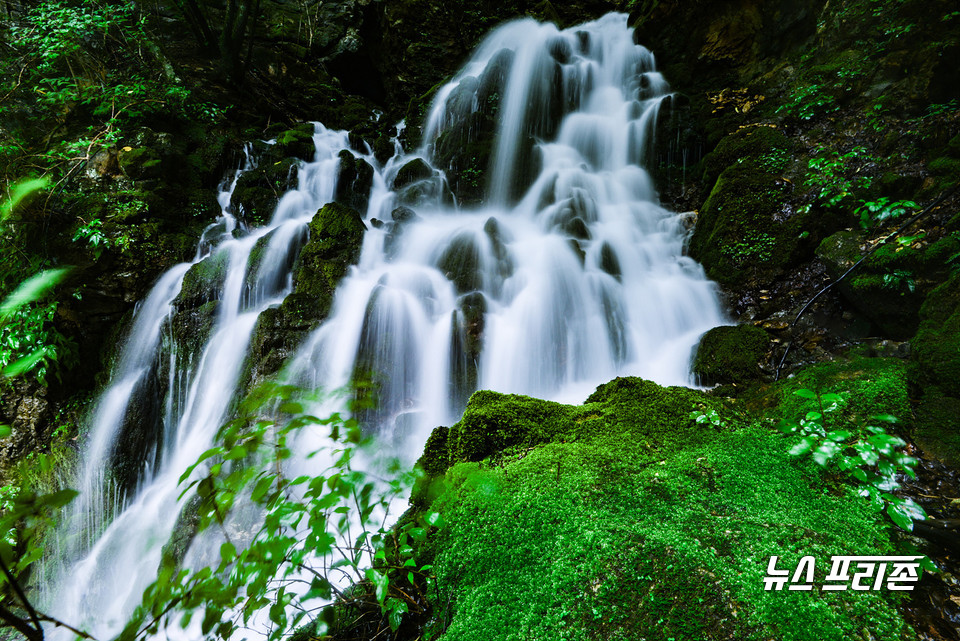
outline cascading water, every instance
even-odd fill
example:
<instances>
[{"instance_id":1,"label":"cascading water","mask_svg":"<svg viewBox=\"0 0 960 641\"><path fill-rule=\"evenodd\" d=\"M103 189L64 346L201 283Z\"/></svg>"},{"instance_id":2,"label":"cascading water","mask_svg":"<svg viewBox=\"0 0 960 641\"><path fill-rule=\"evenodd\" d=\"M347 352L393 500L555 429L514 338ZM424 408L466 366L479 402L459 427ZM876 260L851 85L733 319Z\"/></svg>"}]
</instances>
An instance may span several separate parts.
<instances>
[{"instance_id":1,"label":"cascading water","mask_svg":"<svg viewBox=\"0 0 960 641\"><path fill-rule=\"evenodd\" d=\"M580 403L595 385L619 375L639 375L664 384L691 384L688 361L700 334L724 322L714 288L696 263L683 255L684 230L678 216L658 206L651 181L642 164L649 151L660 105L668 89L648 50L633 43L625 14L614 14L567 31L524 19L492 32L460 74L438 92L425 127L425 146L412 156L399 152L381 168L371 156L350 152L375 166L360 260L340 285L329 317L305 341L287 370L300 385L333 390L362 379L371 383L378 402L361 418L412 461L433 427L456 420L472 390L483 388ZM163 276L139 312L115 374L95 413L83 484L91 497L81 509L92 511L103 496L89 489L104 478L132 397L161 360L171 368L162 390L155 448L111 523L90 523L83 529L97 535L58 582L52 609L59 617L104 638L118 629L157 570L162 548L176 524L179 474L210 445L218 426L229 415L257 315L291 292L291 256L303 246L306 222L337 193L338 154L349 147L347 134L316 126L317 159L299 168L299 186L282 197L270 225L235 239L225 189L223 225L202 238L200 251L223 264L223 278L208 298L217 304L205 344L193 353L178 344L169 328L189 266L179 265ZM479 207L456 209L439 150L456 138L466 145L480 143L472 123L494 104L496 113L490 137L490 187ZM411 165L422 168L414 180L400 179ZM263 251L258 261L250 259L255 246Z\"/></svg>"}]
</instances>

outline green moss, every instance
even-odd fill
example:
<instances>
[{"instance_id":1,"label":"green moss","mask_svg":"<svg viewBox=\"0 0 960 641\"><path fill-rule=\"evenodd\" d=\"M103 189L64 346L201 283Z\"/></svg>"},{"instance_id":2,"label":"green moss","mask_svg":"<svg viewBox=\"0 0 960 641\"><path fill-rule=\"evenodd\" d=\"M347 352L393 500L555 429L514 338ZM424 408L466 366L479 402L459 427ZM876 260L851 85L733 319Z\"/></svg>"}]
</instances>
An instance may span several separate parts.
<instances>
[{"instance_id":1,"label":"green moss","mask_svg":"<svg viewBox=\"0 0 960 641\"><path fill-rule=\"evenodd\" d=\"M724 285L742 285L745 279L764 284L779 275L787 265L799 257L799 252L804 246L800 235L813 224L809 214L785 209L784 203L789 185L778 176L764 171L751 162L732 165L721 174L703 207L690 243L690 254L703 264L709 277Z\"/></svg>"},{"instance_id":2,"label":"green moss","mask_svg":"<svg viewBox=\"0 0 960 641\"><path fill-rule=\"evenodd\" d=\"M947 157L941 157L930 162L927 167L932 174L942 176L957 177L960 173L960 160Z\"/></svg>"},{"instance_id":3,"label":"green moss","mask_svg":"<svg viewBox=\"0 0 960 641\"><path fill-rule=\"evenodd\" d=\"M412 183L422 180L430 178L435 174L426 162L419 158L415 158L402 166L398 171L394 180L393 186L396 191Z\"/></svg>"},{"instance_id":4,"label":"green moss","mask_svg":"<svg viewBox=\"0 0 960 641\"><path fill-rule=\"evenodd\" d=\"M293 128L283 131L277 135L275 145L277 153L283 157L294 157L308 162L313 160L316 152L316 146L313 140L314 128L313 123L304 123Z\"/></svg>"},{"instance_id":5,"label":"green moss","mask_svg":"<svg viewBox=\"0 0 960 641\"><path fill-rule=\"evenodd\" d=\"M701 337L694 361L693 370L702 384L707 385L726 383L743 383L756 380L762 375L758 365L765 357L770 338L764 330L750 325L737 325L712 328Z\"/></svg>"},{"instance_id":6,"label":"green moss","mask_svg":"<svg viewBox=\"0 0 960 641\"><path fill-rule=\"evenodd\" d=\"M950 234L928 245L915 247L892 242L880 247L839 284L839 291L863 314L877 325L886 336L900 340L908 339L915 333L919 324L920 307L929 291L946 277L948 272L947 261L950 257L960 251L960 239ZM816 250L816 254L824 264L831 278L839 278L866 253L866 238L864 234L852 231L840 231L825 239Z\"/></svg>"},{"instance_id":7,"label":"green moss","mask_svg":"<svg viewBox=\"0 0 960 641\"><path fill-rule=\"evenodd\" d=\"M517 446L529 446L549 441L565 428L569 421L569 408L560 404L518 395L505 395L488 391L480 391L473 394L462 419L450 429L447 446L451 460L464 461L477 461Z\"/></svg>"},{"instance_id":8,"label":"green moss","mask_svg":"<svg viewBox=\"0 0 960 641\"><path fill-rule=\"evenodd\" d=\"M181 290L172 304L179 309L186 309L196 307L210 300L218 300L225 281L229 264L229 252L223 251L217 251L192 266L185 274Z\"/></svg>"},{"instance_id":9,"label":"green moss","mask_svg":"<svg viewBox=\"0 0 960 641\"><path fill-rule=\"evenodd\" d=\"M917 410L916 426L913 433L914 439L927 455L954 467L960 467L960 431L957 427L960 416L960 399L940 394L933 390L925 395Z\"/></svg>"},{"instance_id":10,"label":"green moss","mask_svg":"<svg viewBox=\"0 0 960 641\"><path fill-rule=\"evenodd\" d=\"M295 184L300 161L296 158L285 158L272 162L270 157L266 157L258 167L242 174L237 181L230 201L241 218L252 224L263 225L270 220L282 195Z\"/></svg>"},{"instance_id":11,"label":"green moss","mask_svg":"<svg viewBox=\"0 0 960 641\"><path fill-rule=\"evenodd\" d=\"M319 210L309 224L310 238L298 257L294 272L294 293L314 297L318 311L322 314L326 313L339 280L346 274L348 267L358 259L366 227L357 211L338 203L329 203Z\"/></svg>"},{"instance_id":12,"label":"green moss","mask_svg":"<svg viewBox=\"0 0 960 641\"><path fill-rule=\"evenodd\" d=\"M696 391L661 387L638 379L619 379L601 387L581 408L488 392L475 394L464 418L479 416L513 444L513 451L484 462L452 460L427 508L441 512L446 523L419 553L433 561L440 591L438 619L450 622L440 639L689 639L712 638L765 639L856 639L866 630L875 638L914 638L895 608L899 598L883 592L764 592L763 578L769 556L778 555L784 567L809 554L824 565L832 554L889 554L895 551L871 507L847 487L828 489L810 464L788 456L784 437L756 425L720 431L696 425L687 415L694 406L713 402ZM442 436L435 437L434 449L445 450Z\"/></svg>"},{"instance_id":13,"label":"green moss","mask_svg":"<svg viewBox=\"0 0 960 641\"><path fill-rule=\"evenodd\" d=\"M955 464L960 464L960 432L957 428L960 411L960 277L955 276L929 294L920 311L921 322L917 333L911 341L912 351L909 371L911 383L922 392L915 437L924 449L937 458Z\"/></svg>"},{"instance_id":14,"label":"green moss","mask_svg":"<svg viewBox=\"0 0 960 641\"><path fill-rule=\"evenodd\" d=\"M708 187L712 187L719 176L726 168L749 159L755 160L767 171L782 171L786 165L788 154L793 148L791 141L778 129L768 126L754 126L737 130L724 137L713 151L704 158L704 166L703 181Z\"/></svg>"},{"instance_id":15,"label":"green moss","mask_svg":"<svg viewBox=\"0 0 960 641\"><path fill-rule=\"evenodd\" d=\"M897 358L874 358L863 356L854 357L802 368L795 376L780 382L768 391L764 403L771 410L773 418L796 418L815 408L815 401L807 400L793 394L797 389L809 389L822 393L839 393L843 398L838 416L851 428L862 427L873 415L888 414L895 416L904 424L910 425L912 415L907 374L907 362Z\"/></svg>"},{"instance_id":16,"label":"green moss","mask_svg":"<svg viewBox=\"0 0 960 641\"><path fill-rule=\"evenodd\" d=\"M159 154L151 148L140 147L121 152L118 158L120 168L127 177L136 180L143 180L157 178L161 175L161 160Z\"/></svg>"}]
</instances>

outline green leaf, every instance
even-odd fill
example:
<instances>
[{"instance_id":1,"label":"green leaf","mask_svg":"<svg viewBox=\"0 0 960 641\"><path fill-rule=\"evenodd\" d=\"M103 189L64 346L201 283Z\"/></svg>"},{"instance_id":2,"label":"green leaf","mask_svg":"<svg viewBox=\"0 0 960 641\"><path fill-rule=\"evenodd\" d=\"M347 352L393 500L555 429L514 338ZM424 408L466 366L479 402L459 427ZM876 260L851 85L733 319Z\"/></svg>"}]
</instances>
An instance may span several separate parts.
<instances>
[{"instance_id":1,"label":"green leaf","mask_svg":"<svg viewBox=\"0 0 960 641\"><path fill-rule=\"evenodd\" d=\"M909 532L913 530L913 521L911 517L911 512L903 503L888 502L886 511L888 515L895 524L901 528Z\"/></svg>"},{"instance_id":2,"label":"green leaf","mask_svg":"<svg viewBox=\"0 0 960 641\"><path fill-rule=\"evenodd\" d=\"M425 522L429 525L439 528L443 527L444 522L442 517L439 512L433 512L428 514L425 518Z\"/></svg>"},{"instance_id":3,"label":"green leaf","mask_svg":"<svg viewBox=\"0 0 960 641\"><path fill-rule=\"evenodd\" d=\"M31 370L46 357L54 352L50 347L42 347L8 365L2 369L2 376L9 378L15 378Z\"/></svg>"},{"instance_id":4,"label":"green leaf","mask_svg":"<svg viewBox=\"0 0 960 641\"><path fill-rule=\"evenodd\" d=\"M263 497L272 484L273 478L271 477L262 477L257 483L251 495L252 500L255 502L259 502Z\"/></svg>"},{"instance_id":5,"label":"green leaf","mask_svg":"<svg viewBox=\"0 0 960 641\"><path fill-rule=\"evenodd\" d=\"M23 305L39 300L51 289L61 282L69 272L69 268L60 268L43 271L33 276L22 283L0 304L0 320L5 319Z\"/></svg>"},{"instance_id":6,"label":"green leaf","mask_svg":"<svg viewBox=\"0 0 960 641\"><path fill-rule=\"evenodd\" d=\"M46 178L37 178L22 181L14 185L12 188L10 197L0 205L0 220L5 220L20 203L25 198L32 193L47 188L51 182Z\"/></svg>"},{"instance_id":7,"label":"green leaf","mask_svg":"<svg viewBox=\"0 0 960 641\"><path fill-rule=\"evenodd\" d=\"M0 438L4 438L8 437L12 434L12 430L10 426L5 424L0 424Z\"/></svg>"},{"instance_id":8,"label":"green leaf","mask_svg":"<svg viewBox=\"0 0 960 641\"><path fill-rule=\"evenodd\" d=\"M236 460L245 458L248 454L247 450L244 446L240 445L236 445L227 452L224 456L224 460Z\"/></svg>"},{"instance_id":9,"label":"green leaf","mask_svg":"<svg viewBox=\"0 0 960 641\"><path fill-rule=\"evenodd\" d=\"M816 394L813 390L807 389L801 389L794 391L794 395L807 399L811 399L812 400L817 398Z\"/></svg>"},{"instance_id":10,"label":"green leaf","mask_svg":"<svg viewBox=\"0 0 960 641\"><path fill-rule=\"evenodd\" d=\"M810 451L816 442L816 439L809 437L805 437L788 451L791 456L801 456Z\"/></svg>"},{"instance_id":11,"label":"green leaf","mask_svg":"<svg viewBox=\"0 0 960 641\"><path fill-rule=\"evenodd\" d=\"M837 442L842 442L848 439L852 436L852 432L844 430L836 430L827 433L826 437L832 441Z\"/></svg>"},{"instance_id":12,"label":"green leaf","mask_svg":"<svg viewBox=\"0 0 960 641\"><path fill-rule=\"evenodd\" d=\"M365 573L366 577L373 583L375 590L375 595L378 602L383 605L387 595L389 587L389 580L386 574L380 572L372 568L368 568Z\"/></svg>"}]
</instances>

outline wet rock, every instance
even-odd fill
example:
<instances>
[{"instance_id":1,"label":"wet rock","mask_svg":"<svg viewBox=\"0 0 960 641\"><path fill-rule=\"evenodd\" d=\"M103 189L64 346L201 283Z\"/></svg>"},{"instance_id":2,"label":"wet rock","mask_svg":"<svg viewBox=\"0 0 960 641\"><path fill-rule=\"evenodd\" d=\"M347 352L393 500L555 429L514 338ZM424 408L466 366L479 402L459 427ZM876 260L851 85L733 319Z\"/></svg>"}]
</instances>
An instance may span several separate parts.
<instances>
[{"instance_id":1,"label":"wet rock","mask_svg":"<svg viewBox=\"0 0 960 641\"><path fill-rule=\"evenodd\" d=\"M413 183L434 177L434 171L425 161L419 158L415 158L402 166L398 171L393 183L394 190L399 190Z\"/></svg>"},{"instance_id":2,"label":"wet rock","mask_svg":"<svg viewBox=\"0 0 960 641\"><path fill-rule=\"evenodd\" d=\"M457 411L465 406L471 394L477 389L479 369L479 360L483 345L484 317L487 307L486 299L481 292L473 292L458 299L458 308L452 315L450 362L450 395L452 407Z\"/></svg>"},{"instance_id":3,"label":"wet rock","mask_svg":"<svg viewBox=\"0 0 960 641\"><path fill-rule=\"evenodd\" d=\"M557 36L551 39L547 45L550 54L559 64L565 64L569 62L573 52L572 47L569 42L565 38Z\"/></svg>"},{"instance_id":4,"label":"wet rock","mask_svg":"<svg viewBox=\"0 0 960 641\"><path fill-rule=\"evenodd\" d=\"M316 146L313 140L314 128L313 123L305 123L284 131L278 134L275 139L275 155L286 158L293 157L308 162L313 161L316 151Z\"/></svg>"},{"instance_id":5,"label":"wet rock","mask_svg":"<svg viewBox=\"0 0 960 641\"><path fill-rule=\"evenodd\" d=\"M354 156L349 150L342 150L339 154L339 163L335 201L342 205L355 209L360 212L366 212L369 202L370 191L372 187L374 170L365 160Z\"/></svg>"},{"instance_id":6,"label":"wet rock","mask_svg":"<svg viewBox=\"0 0 960 641\"><path fill-rule=\"evenodd\" d=\"M399 240L408 224L420 218L411 208L405 206L401 206L394 209L391 213L391 218L395 221L389 224L389 230L384 242L384 250L389 258L393 258L399 248Z\"/></svg>"},{"instance_id":7,"label":"wet rock","mask_svg":"<svg viewBox=\"0 0 960 641\"><path fill-rule=\"evenodd\" d=\"M620 280L622 273L620 262L613 247L609 243L604 242L600 249L599 262L599 267L604 271L618 280Z\"/></svg>"},{"instance_id":8,"label":"wet rock","mask_svg":"<svg viewBox=\"0 0 960 641\"><path fill-rule=\"evenodd\" d=\"M437 267L454 285L458 294L482 289L482 274L480 270L480 250L473 235L467 232L463 232L454 237L441 254L437 262Z\"/></svg>"},{"instance_id":9,"label":"wet rock","mask_svg":"<svg viewBox=\"0 0 960 641\"><path fill-rule=\"evenodd\" d=\"M237 216L252 225L265 225L270 221L282 195L296 185L300 162L297 158L287 158L271 163L268 158L254 169L243 173L237 181L231 199L231 204Z\"/></svg>"},{"instance_id":10,"label":"wet rock","mask_svg":"<svg viewBox=\"0 0 960 641\"><path fill-rule=\"evenodd\" d=\"M307 295L315 298L318 315L325 315L329 309L336 286L352 264L358 259L366 227L359 212L339 203L329 203L319 210L309 224L310 238L297 259L294 271L294 293Z\"/></svg>"},{"instance_id":11,"label":"wet rock","mask_svg":"<svg viewBox=\"0 0 960 641\"><path fill-rule=\"evenodd\" d=\"M225 251L216 251L191 267L185 274L181 290L172 303L178 309L189 309L197 307L210 300L219 300L226 277L229 264L229 253Z\"/></svg>"}]
</instances>

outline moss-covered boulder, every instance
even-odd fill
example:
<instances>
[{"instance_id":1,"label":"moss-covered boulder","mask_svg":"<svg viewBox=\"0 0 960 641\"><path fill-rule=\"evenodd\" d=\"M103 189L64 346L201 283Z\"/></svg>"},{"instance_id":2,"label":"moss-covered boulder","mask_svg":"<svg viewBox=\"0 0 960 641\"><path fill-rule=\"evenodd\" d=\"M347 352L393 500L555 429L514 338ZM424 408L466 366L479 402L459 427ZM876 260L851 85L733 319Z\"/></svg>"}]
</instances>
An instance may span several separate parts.
<instances>
[{"instance_id":1,"label":"moss-covered boulder","mask_svg":"<svg viewBox=\"0 0 960 641\"><path fill-rule=\"evenodd\" d=\"M782 379L772 386L764 389L755 397L748 395L743 399L751 410L775 419L800 419L810 410L819 409L817 403L794 393L804 388L821 394L832 393L842 397L832 418L842 422L845 429L860 431L875 415L894 415L904 427L912 424L912 407L908 381L907 362L900 358L853 354L848 357L803 368L787 379Z\"/></svg>"},{"instance_id":2,"label":"moss-covered boulder","mask_svg":"<svg viewBox=\"0 0 960 641\"><path fill-rule=\"evenodd\" d=\"M911 379L927 393L935 391L960 399L960 277L954 277L931 292L920 311L921 322L917 333L912 340Z\"/></svg>"},{"instance_id":3,"label":"moss-covered boulder","mask_svg":"<svg viewBox=\"0 0 960 641\"><path fill-rule=\"evenodd\" d=\"M481 251L476 237L471 232L462 232L453 238L440 255L436 263L437 268L453 283L458 293L464 293L481 289L483 275L480 269Z\"/></svg>"},{"instance_id":4,"label":"moss-covered boulder","mask_svg":"<svg viewBox=\"0 0 960 641\"><path fill-rule=\"evenodd\" d=\"M229 265L229 251L214 251L213 253L195 264L188 270L184 277L180 292L174 300L173 305L178 309L191 309L213 300L219 300L226 278Z\"/></svg>"},{"instance_id":5,"label":"moss-covered boulder","mask_svg":"<svg viewBox=\"0 0 960 641\"><path fill-rule=\"evenodd\" d=\"M337 285L348 268L358 260L366 227L358 211L338 203L329 203L319 210L309 224L309 239L298 257L294 270L294 294L311 297L318 315L325 315L329 309Z\"/></svg>"},{"instance_id":6,"label":"moss-covered boulder","mask_svg":"<svg viewBox=\"0 0 960 641\"><path fill-rule=\"evenodd\" d=\"M917 333L911 340L910 381L920 395L915 432L915 439L929 454L954 466L960 466L960 430L957 423L957 412L960 408L960 277L956 276L931 292L920 311L921 321Z\"/></svg>"},{"instance_id":7,"label":"moss-covered boulder","mask_svg":"<svg viewBox=\"0 0 960 641\"><path fill-rule=\"evenodd\" d=\"M337 203L329 203L319 210L308 225L308 238L297 255L298 243L294 243L291 250L280 260L292 262L294 277L294 290L286 296L281 304L267 309L261 313L254 328L250 345L250 354L242 380L254 385L277 372L307 336L328 315L337 285L350 268L359 258L365 227L358 211ZM260 264L269 242L269 234L255 247L250 259L250 269ZM269 293L271 283L263 282L264 293Z\"/></svg>"},{"instance_id":8,"label":"moss-covered boulder","mask_svg":"<svg viewBox=\"0 0 960 641\"><path fill-rule=\"evenodd\" d=\"M434 177L434 170L423 160L419 157L407 162L398 170L393 182L394 189L398 190L420 180L424 180Z\"/></svg>"},{"instance_id":9,"label":"moss-covered boulder","mask_svg":"<svg viewBox=\"0 0 960 641\"><path fill-rule=\"evenodd\" d=\"M413 499L420 513L439 512L444 525L416 548L418 561L432 563L440 585L432 632L441 638L628 639L653 638L857 639L866 630L876 638L911 638L913 633L895 607L902 599L890 592L764 591L763 580L770 556L779 556L781 567L794 567L802 555L817 558L817 583L834 554L891 554L897 551L872 507L848 486L827 483L812 463L788 456L790 444L775 430L733 421L723 429L696 424L690 410L719 409L711 398L689 389L661 387L638 379L618 379L600 388L580 407L490 392L476 392L459 424L434 431L420 464L430 475Z\"/></svg>"},{"instance_id":10,"label":"moss-covered boulder","mask_svg":"<svg viewBox=\"0 0 960 641\"><path fill-rule=\"evenodd\" d=\"M794 146L782 131L772 126L755 126L736 130L722 139L714 150L703 159L703 180L708 188L712 187L721 173L730 166L752 160L761 168L772 173L783 171L790 160L790 155Z\"/></svg>"},{"instance_id":11,"label":"moss-covered boulder","mask_svg":"<svg viewBox=\"0 0 960 641\"><path fill-rule=\"evenodd\" d=\"M275 138L275 146L276 154L282 157L292 157L311 162L316 154L316 146L313 139L314 127L313 123L303 123L295 127L282 131Z\"/></svg>"},{"instance_id":12,"label":"moss-covered boulder","mask_svg":"<svg viewBox=\"0 0 960 641\"><path fill-rule=\"evenodd\" d=\"M362 213L366 212L373 181L373 169L364 159L354 156L349 150L342 150L339 154L339 161L335 201L347 207L353 208Z\"/></svg>"},{"instance_id":13,"label":"moss-covered boulder","mask_svg":"<svg viewBox=\"0 0 960 641\"><path fill-rule=\"evenodd\" d=\"M726 286L764 286L779 277L789 265L794 264L808 247L803 234L815 225L809 211L794 210L785 200L793 187L778 174L770 173L751 161L732 165L721 173L701 211L689 246L691 255L702 263L709 277Z\"/></svg>"},{"instance_id":14,"label":"moss-covered boulder","mask_svg":"<svg viewBox=\"0 0 960 641\"><path fill-rule=\"evenodd\" d=\"M765 359L770 342L770 338L765 330L751 325L737 325L716 327L708 331L701 337L693 363L693 371L703 385L725 384L730 383L739 384L757 380L762 376L760 365Z\"/></svg>"},{"instance_id":15,"label":"moss-covered boulder","mask_svg":"<svg viewBox=\"0 0 960 641\"><path fill-rule=\"evenodd\" d=\"M839 291L857 310L875 323L886 336L900 340L908 339L918 330L920 308L926 296L948 273L947 260L960 250L960 239L950 234L932 243L910 243L890 242L878 249L837 285ZM869 248L865 234L848 230L838 232L824 239L816 251L816 255L826 267L828 275L835 280L845 273L866 254Z\"/></svg>"},{"instance_id":16,"label":"moss-covered boulder","mask_svg":"<svg viewBox=\"0 0 960 641\"><path fill-rule=\"evenodd\" d=\"M242 174L237 181L231 199L231 203L236 214L251 225L263 225L269 222L282 195L291 188L296 186L300 160L296 158L285 158L273 161L271 156L264 159L257 167Z\"/></svg>"}]
</instances>

